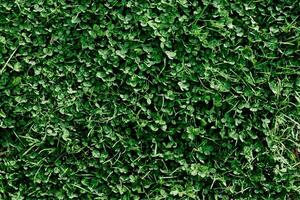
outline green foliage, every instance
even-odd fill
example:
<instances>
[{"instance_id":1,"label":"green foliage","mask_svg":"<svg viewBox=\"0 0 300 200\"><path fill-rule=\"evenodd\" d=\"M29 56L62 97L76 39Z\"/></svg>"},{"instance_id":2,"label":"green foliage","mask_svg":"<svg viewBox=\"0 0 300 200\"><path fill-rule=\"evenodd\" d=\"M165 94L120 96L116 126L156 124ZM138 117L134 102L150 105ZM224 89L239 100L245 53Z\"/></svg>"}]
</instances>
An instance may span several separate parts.
<instances>
[{"instance_id":1,"label":"green foliage","mask_svg":"<svg viewBox=\"0 0 300 200\"><path fill-rule=\"evenodd\" d=\"M181 0L121 1L15 0L0 0L0 199L185 199L298 199L300 195L300 36L300 2L296 0L242 1L209 0L195 1Z\"/></svg>"}]
</instances>

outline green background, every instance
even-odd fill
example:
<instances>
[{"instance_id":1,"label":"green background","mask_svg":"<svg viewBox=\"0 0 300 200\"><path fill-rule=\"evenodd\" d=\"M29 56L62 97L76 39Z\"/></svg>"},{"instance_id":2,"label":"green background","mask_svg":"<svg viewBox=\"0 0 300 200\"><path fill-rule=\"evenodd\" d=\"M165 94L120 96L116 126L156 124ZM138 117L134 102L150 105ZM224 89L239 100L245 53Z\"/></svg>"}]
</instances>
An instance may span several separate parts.
<instances>
[{"instance_id":1,"label":"green background","mask_svg":"<svg viewBox=\"0 0 300 200\"><path fill-rule=\"evenodd\" d=\"M72 1L64 0L0 0L0 199L203 199L298 199L300 195L299 143L300 137L300 0L278 0L234 1L212 0L199 1L185 0Z\"/></svg>"}]
</instances>

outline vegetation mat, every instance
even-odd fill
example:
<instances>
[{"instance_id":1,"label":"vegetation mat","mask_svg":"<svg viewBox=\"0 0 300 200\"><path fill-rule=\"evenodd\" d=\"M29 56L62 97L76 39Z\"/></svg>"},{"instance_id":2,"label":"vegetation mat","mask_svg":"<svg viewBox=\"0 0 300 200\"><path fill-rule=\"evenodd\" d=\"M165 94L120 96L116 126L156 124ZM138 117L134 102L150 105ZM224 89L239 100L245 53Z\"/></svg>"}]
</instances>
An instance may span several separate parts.
<instances>
[{"instance_id":1,"label":"vegetation mat","mask_svg":"<svg viewBox=\"0 0 300 200\"><path fill-rule=\"evenodd\" d=\"M300 0L258 0L254 1L204 0L200 1L188 0L73 0L0 0L0 199L39 199L155 199L299 199L300 193L300 40Z\"/></svg>"}]
</instances>

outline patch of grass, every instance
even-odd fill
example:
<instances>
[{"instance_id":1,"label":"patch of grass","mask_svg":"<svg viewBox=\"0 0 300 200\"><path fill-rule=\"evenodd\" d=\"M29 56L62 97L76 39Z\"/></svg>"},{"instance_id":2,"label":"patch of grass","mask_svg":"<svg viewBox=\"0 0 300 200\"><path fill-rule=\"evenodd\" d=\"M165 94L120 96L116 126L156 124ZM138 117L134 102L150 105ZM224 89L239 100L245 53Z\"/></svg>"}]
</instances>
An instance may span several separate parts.
<instances>
[{"instance_id":1,"label":"patch of grass","mask_svg":"<svg viewBox=\"0 0 300 200\"><path fill-rule=\"evenodd\" d=\"M300 2L287 0L271 1L232 1L214 0L192 1L183 0L143 1L95 1L39 0L19 1L1 1L0 8L0 199L213 199L297 199L300 195L300 173L299 169L300 153L300 20L299 16Z\"/></svg>"}]
</instances>

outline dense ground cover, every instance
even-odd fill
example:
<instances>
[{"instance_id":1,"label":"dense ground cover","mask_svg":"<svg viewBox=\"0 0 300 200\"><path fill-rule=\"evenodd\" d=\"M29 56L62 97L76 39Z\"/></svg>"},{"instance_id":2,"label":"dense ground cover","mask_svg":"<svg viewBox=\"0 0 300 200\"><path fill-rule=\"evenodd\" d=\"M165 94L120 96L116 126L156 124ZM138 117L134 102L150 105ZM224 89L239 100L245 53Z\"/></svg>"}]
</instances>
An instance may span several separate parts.
<instances>
[{"instance_id":1,"label":"dense ground cover","mask_svg":"<svg viewBox=\"0 0 300 200\"><path fill-rule=\"evenodd\" d=\"M298 199L300 195L299 143L300 117L300 0L281 0L233 1L211 0L194 1L184 0L115 1L21 0L16 1L0 0L0 11L0 199L205 199Z\"/></svg>"}]
</instances>

